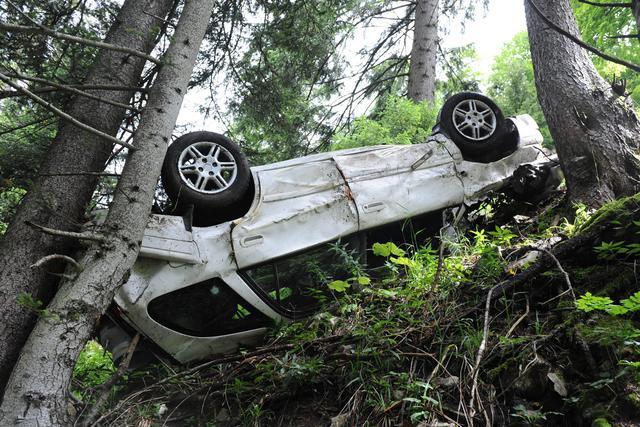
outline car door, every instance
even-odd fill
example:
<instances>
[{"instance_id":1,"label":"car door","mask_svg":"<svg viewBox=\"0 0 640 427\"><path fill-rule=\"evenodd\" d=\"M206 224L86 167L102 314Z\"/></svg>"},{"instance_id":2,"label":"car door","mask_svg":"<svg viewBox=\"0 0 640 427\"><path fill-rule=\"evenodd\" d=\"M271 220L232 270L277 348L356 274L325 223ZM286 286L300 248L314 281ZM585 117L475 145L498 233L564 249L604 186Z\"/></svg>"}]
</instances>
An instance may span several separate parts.
<instances>
[{"instance_id":1,"label":"car door","mask_svg":"<svg viewBox=\"0 0 640 427\"><path fill-rule=\"evenodd\" d=\"M356 208L344 179L330 155L301 162L287 162L253 169L259 193L258 200L247 216L235 222L235 226L232 231L232 242L236 260L239 269L259 264L327 242L358 231L358 218Z\"/></svg>"},{"instance_id":2,"label":"car door","mask_svg":"<svg viewBox=\"0 0 640 427\"><path fill-rule=\"evenodd\" d=\"M450 206L462 203L464 195L462 183L456 173L454 156L460 156L458 150L448 150L447 145L451 143L442 136L436 135L423 144L395 146L382 146L378 149L335 156L335 160L349 187L357 207L360 230L368 229Z\"/></svg>"}]
</instances>

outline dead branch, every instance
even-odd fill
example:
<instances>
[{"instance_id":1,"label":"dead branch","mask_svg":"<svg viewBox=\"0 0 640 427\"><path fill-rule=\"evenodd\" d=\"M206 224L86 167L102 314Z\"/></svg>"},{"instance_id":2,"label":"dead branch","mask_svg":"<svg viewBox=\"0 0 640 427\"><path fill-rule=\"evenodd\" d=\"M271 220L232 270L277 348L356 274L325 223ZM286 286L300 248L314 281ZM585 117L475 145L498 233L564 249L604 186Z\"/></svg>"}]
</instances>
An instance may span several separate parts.
<instances>
[{"instance_id":1,"label":"dead branch","mask_svg":"<svg viewBox=\"0 0 640 427\"><path fill-rule=\"evenodd\" d=\"M469 406L470 415L472 419L476 413L475 404L475 399L477 391L477 386L480 364L484 355L487 345L489 332L490 314L490 310L492 299L492 295L497 288L501 285L499 283L490 289L487 295L484 317L484 322L483 337L477 353L475 364L472 371L472 381L471 396Z\"/></svg>"},{"instance_id":2,"label":"dead branch","mask_svg":"<svg viewBox=\"0 0 640 427\"><path fill-rule=\"evenodd\" d=\"M567 285L567 290L571 295L574 302L576 301L576 296L571 283L570 278L568 274L564 269L558 259L553 253L546 249L537 248L533 247L528 248L528 249L544 253L552 259L555 263L558 269L560 270L564 277Z\"/></svg>"},{"instance_id":3,"label":"dead branch","mask_svg":"<svg viewBox=\"0 0 640 427\"><path fill-rule=\"evenodd\" d=\"M39 174L39 176L47 177L64 176L88 176L111 177L119 177L122 175L118 173L98 172L70 172L66 173L47 173Z\"/></svg>"},{"instance_id":4,"label":"dead branch","mask_svg":"<svg viewBox=\"0 0 640 427\"><path fill-rule=\"evenodd\" d=\"M103 49L111 50L126 53L135 56L143 58L155 64L161 64L161 61L154 57L130 48L75 36L58 32L42 26L29 26L9 24L0 22L0 30L11 32L19 32L33 34L43 34L52 37Z\"/></svg>"},{"instance_id":5,"label":"dead branch","mask_svg":"<svg viewBox=\"0 0 640 427\"><path fill-rule=\"evenodd\" d=\"M51 104L51 103L41 98L28 90L13 82L9 77L2 73L0 73L0 80L4 82L42 106L65 120L84 130L109 141L114 144L127 147L131 150L135 150L135 147L116 138L79 121Z\"/></svg>"},{"instance_id":6,"label":"dead branch","mask_svg":"<svg viewBox=\"0 0 640 427\"><path fill-rule=\"evenodd\" d=\"M44 79L25 75L20 73L15 72L12 74L7 74L8 77L31 81L44 84L52 87L66 91L91 99L111 105L140 113L141 110L131 105L121 103L109 100L86 92L68 85L60 84Z\"/></svg>"},{"instance_id":7,"label":"dead branch","mask_svg":"<svg viewBox=\"0 0 640 427\"><path fill-rule=\"evenodd\" d=\"M75 84L66 86L84 91L91 90L116 91L147 92L147 88L137 87L133 87L110 85L77 85ZM30 89L33 94L43 94L60 91L60 88L50 87L42 87L40 88L34 88ZM8 91L0 91L0 99L24 96L23 94L14 90Z\"/></svg>"},{"instance_id":8,"label":"dead branch","mask_svg":"<svg viewBox=\"0 0 640 427\"><path fill-rule=\"evenodd\" d=\"M505 336L505 338L509 338L509 337L521 322L527 318L530 312L530 305L528 296L525 295L526 301L526 306L525 313L520 317L514 323L510 328Z\"/></svg>"},{"instance_id":9,"label":"dead branch","mask_svg":"<svg viewBox=\"0 0 640 427\"><path fill-rule=\"evenodd\" d=\"M631 8L634 5L630 2L620 3L621 2L607 3L603 3L587 0L578 0L578 2L589 5L593 6L610 8L617 7Z\"/></svg>"},{"instance_id":10,"label":"dead branch","mask_svg":"<svg viewBox=\"0 0 640 427\"><path fill-rule=\"evenodd\" d=\"M74 259L68 256L64 255L57 254L53 254L44 257L39 260L35 263L30 266L32 268L36 268L41 267L50 261L59 260L63 261L72 265L77 272L82 272L82 266Z\"/></svg>"},{"instance_id":11,"label":"dead branch","mask_svg":"<svg viewBox=\"0 0 640 427\"><path fill-rule=\"evenodd\" d=\"M640 65L635 64L613 56L607 54L589 45L574 35L563 29L553 22L545 15L541 11L533 0L525 0L532 8L538 17L552 29L571 40L573 42L584 49L608 61L622 65L636 72L640 72Z\"/></svg>"},{"instance_id":12,"label":"dead branch","mask_svg":"<svg viewBox=\"0 0 640 427\"><path fill-rule=\"evenodd\" d=\"M121 362L115 374L105 383L100 387L98 399L97 399L82 425L87 426L95 425L94 420L98 417L100 409L102 408L110 396L112 388L126 372L130 364L133 355L140 339L140 334L138 332L132 339L127 348L124 358Z\"/></svg>"},{"instance_id":13,"label":"dead branch","mask_svg":"<svg viewBox=\"0 0 640 427\"><path fill-rule=\"evenodd\" d=\"M58 230L49 228L33 223L29 221L26 221L25 224L36 229L41 231L46 234L54 236L71 238L86 241L91 241L101 243L106 243L106 237L100 234L84 232L82 233L66 231Z\"/></svg>"}]
</instances>

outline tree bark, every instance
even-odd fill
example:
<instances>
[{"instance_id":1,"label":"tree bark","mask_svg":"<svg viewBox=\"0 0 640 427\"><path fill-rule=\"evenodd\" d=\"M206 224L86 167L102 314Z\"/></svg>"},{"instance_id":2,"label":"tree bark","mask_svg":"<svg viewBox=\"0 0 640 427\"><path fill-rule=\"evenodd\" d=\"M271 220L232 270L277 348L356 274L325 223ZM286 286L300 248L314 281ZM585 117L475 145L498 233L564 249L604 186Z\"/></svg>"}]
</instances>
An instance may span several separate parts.
<instances>
[{"instance_id":1,"label":"tree bark","mask_svg":"<svg viewBox=\"0 0 640 427\"><path fill-rule=\"evenodd\" d=\"M598 74L585 50L547 26L536 13L529 1L525 0L526 14L538 97L555 143L571 200L596 207L612 199L637 193L640 189L640 164L637 157L640 141L640 123L632 108L613 92L610 85ZM536 0L535 3L541 12L553 22L576 37L579 33L569 0L544 1Z\"/></svg>"},{"instance_id":2,"label":"tree bark","mask_svg":"<svg viewBox=\"0 0 640 427\"><path fill-rule=\"evenodd\" d=\"M29 268L41 258L54 252L68 255L74 244L68 239L49 236L26 225L27 221L55 229L77 229L82 222L86 207L96 186L98 177L89 175L75 176L71 175L51 176L63 173L102 171L112 151L112 145L68 123L61 122L58 132L40 167L40 175L21 204L9 228L0 241L0 394L22 346L33 326L35 315L15 301L20 294L27 293L47 303L55 291L55 277L46 273L43 268ZM105 42L129 47L147 53L152 51L161 21L153 16L166 17L175 0L126 0L106 37ZM85 83L92 86L115 85L134 87L138 85L145 60L125 53L106 50L99 53ZM116 135L125 113L125 109L78 96L66 111L82 122L110 135ZM128 103L134 93L125 91L93 91L98 97L121 103Z\"/></svg>"},{"instance_id":3,"label":"tree bark","mask_svg":"<svg viewBox=\"0 0 640 427\"><path fill-rule=\"evenodd\" d=\"M410 63L409 88L409 98L416 102L427 101L433 102L435 98L436 68L438 45L438 34L439 0L418 0L415 13L414 34Z\"/></svg>"},{"instance_id":4,"label":"tree bark","mask_svg":"<svg viewBox=\"0 0 640 427\"><path fill-rule=\"evenodd\" d=\"M127 278L129 270L135 261L149 216L163 160L213 7L213 0L187 0L171 43L163 59L163 65L152 88L135 137L137 150L129 154L112 204L102 230L109 240L105 244L96 243L88 249L81 261L84 270L74 279L64 282L49 306L47 316L41 317L26 343L8 382L0 411L0 425L12 425L20 421L21 426L49 426L68 425L74 416L68 409L68 390L75 361L84 344L88 340L99 317L108 307L116 290Z\"/></svg>"},{"instance_id":5,"label":"tree bark","mask_svg":"<svg viewBox=\"0 0 640 427\"><path fill-rule=\"evenodd\" d=\"M632 8L633 14L635 17L637 24L638 31L640 34L640 0L633 0L632 3Z\"/></svg>"}]
</instances>

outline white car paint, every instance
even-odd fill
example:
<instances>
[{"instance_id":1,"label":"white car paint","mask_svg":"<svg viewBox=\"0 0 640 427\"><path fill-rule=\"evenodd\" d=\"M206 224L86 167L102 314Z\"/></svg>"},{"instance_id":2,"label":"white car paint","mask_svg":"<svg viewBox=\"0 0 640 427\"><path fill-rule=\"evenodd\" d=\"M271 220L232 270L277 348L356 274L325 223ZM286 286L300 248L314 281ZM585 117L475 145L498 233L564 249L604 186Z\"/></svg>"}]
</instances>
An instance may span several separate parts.
<instances>
[{"instance_id":1,"label":"white car paint","mask_svg":"<svg viewBox=\"0 0 640 427\"><path fill-rule=\"evenodd\" d=\"M243 218L209 227L186 229L182 218L154 214L146 231L140 254L129 279L116 294L115 301L126 321L153 341L180 362L187 362L255 343L266 331L262 328L217 337L194 337L177 332L154 321L147 312L147 306L154 298L215 277L220 278L249 304L268 317L277 321L283 318L255 293L237 272L241 269L278 258L370 228L451 206L474 203L504 185L519 165L545 160L540 147L543 138L531 116L523 115L512 119L518 128L520 139L518 150L499 161L486 164L465 161L456 145L443 134L434 134L424 144L368 147L324 153L252 168L255 190L255 196L251 209Z\"/></svg>"}]
</instances>

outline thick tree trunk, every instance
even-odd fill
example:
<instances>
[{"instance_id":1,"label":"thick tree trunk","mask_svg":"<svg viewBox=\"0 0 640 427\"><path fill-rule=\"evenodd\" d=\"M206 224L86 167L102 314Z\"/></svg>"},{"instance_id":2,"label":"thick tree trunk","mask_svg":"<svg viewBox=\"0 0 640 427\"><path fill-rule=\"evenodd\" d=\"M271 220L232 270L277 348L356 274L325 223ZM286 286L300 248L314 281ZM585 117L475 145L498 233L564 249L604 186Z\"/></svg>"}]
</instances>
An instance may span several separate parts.
<instances>
[{"instance_id":1,"label":"thick tree trunk","mask_svg":"<svg viewBox=\"0 0 640 427\"><path fill-rule=\"evenodd\" d=\"M640 32L640 0L633 0L632 3L632 8L637 24L638 32Z\"/></svg>"},{"instance_id":2,"label":"thick tree trunk","mask_svg":"<svg viewBox=\"0 0 640 427\"><path fill-rule=\"evenodd\" d=\"M416 4L414 37L413 42L410 61L409 90L409 98L416 102L420 102L426 100L432 102L435 100L436 66L438 46L438 34L439 0L418 0Z\"/></svg>"},{"instance_id":3,"label":"thick tree trunk","mask_svg":"<svg viewBox=\"0 0 640 427\"><path fill-rule=\"evenodd\" d=\"M91 333L98 318L108 307L116 290L126 279L129 270L135 261L152 206L156 184L164 157L213 7L213 0L187 0L170 46L163 59L163 64L152 89L135 138L137 150L130 153L118 185L118 190L101 231L107 236L108 242L91 246L81 261L84 268L77 278L64 283L48 307L49 315L39 320L23 349L8 382L0 412L0 425L11 425L21 420L21 426L68 425L72 417L68 410L68 390L75 360Z\"/></svg>"},{"instance_id":4,"label":"thick tree trunk","mask_svg":"<svg viewBox=\"0 0 640 427\"><path fill-rule=\"evenodd\" d=\"M551 131L566 179L570 197L574 202L583 202L591 206L598 206L609 200L622 196L634 194L640 191L640 166L637 156L640 143L640 123L632 108L613 92L609 84L599 76L586 51L547 26L534 10L527 0L525 0L526 12L538 97ZM569 0L537 1L536 4L542 13L559 26L575 35L579 34Z\"/></svg>"},{"instance_id":5,"label":"thick tree trunk","mask_svg":"<svg viewBox=\"0 0 640 427\"><path fill-rule=\"evenodd\" d=\"M0 394L23 344L32 328L35 317L28 309L17 304L16 298L24 292L48 303L55 289L55 277L47 274L43 268L33 269L29 266L50 253L69 253L73 242L45 235L26 225L26 221L57 229L76 229L82 221L86 207L96 186L96 177L87 175L69 176L47 176L53 174L102 171L112 149L111 144L67 123L61 123L56 139L51 145L40 169L40 175L23 201L8 230L0 242ZM162 22L156 17L165 17L171 9L174 0L126 0L106 38L107 42L150 53ZM118 52L100 51L85 83L91 85L108 85L138 86L145 60ZM115 135L124 117L125 111L121 108L79 96L74 100L67 112L81 121L110 135ZM124 91L95 91L96 96L126 104L133 94ZM56 270L56 266L46 265L49 270Z\"/></svg>"}]
</instances>

